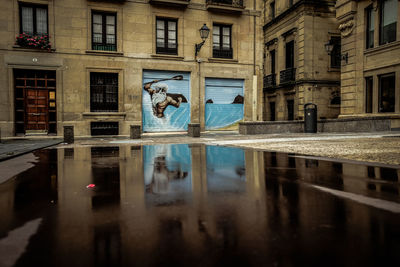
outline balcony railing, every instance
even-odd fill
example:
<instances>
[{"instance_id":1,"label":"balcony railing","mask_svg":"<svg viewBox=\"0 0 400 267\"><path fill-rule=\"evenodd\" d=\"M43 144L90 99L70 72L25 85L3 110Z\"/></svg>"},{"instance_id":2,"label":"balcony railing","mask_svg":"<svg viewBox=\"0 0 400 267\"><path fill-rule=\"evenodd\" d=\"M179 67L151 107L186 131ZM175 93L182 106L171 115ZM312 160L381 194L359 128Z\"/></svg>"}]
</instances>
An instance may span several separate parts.
<instances>
[{"instance_id":1,"label":"balcony railing","mask_svg":"<svg viewBox=\"0 0 400 267\"><path fill-rule=\"evenodd\" d=\"M264 90L266 90L274 88L276 85L276 74L274 73L266 76L264 76L263 81L263 86Z\"/></svg>"},{"instance_id":2,"label":"balcony railing","mask_svg":"<svg viewBox=\"0 0 400 267\"><path fill-rule=\"evenodd\" d=\"M208 10L216 12L228 13L233 14L231 13L241 14L245 8L243 4L243 0L206 0L207 11Z\"/></svg>"},{"instance_id":3,"label":"balcony railing","mask_svg":"<svg viewBox=\"0 0 400 267\"><path fill-rule=\"evenodd\" d=\"M220 5L220 4L225 5L229 5L229 6L242 8L243 6L243 0L207 0L207 4Z\"/></svg>"},{"instance_id":4,"label":"balcony railing","mask_svg":"<svg viewBox=\"0 0 400 267\"><path fill-rule=\"evenodd\" d=\"M87 1L98 2L104 2L119 3L123 3L127 1L128 0L89 0Z\"/></svg>"},{"instance_id":5,"label":"balcony railing","mask_svg":"<svg viewBox=\"0 0 400 267\"><path fill-rule=\"evenodd\" d=\"M150 4L157 5L159 5L169 7L182 7L184 8L188 6L190 2L190 0L150 0Z\"/></svg>"},{"instance_id":6,"label":"balcony railing","mask_svg":"<svg viewBox=\"0 0 400 267\"><path fill-rule=\"evenodd\" d=\"M213 49L213 57L216 58L221 58L232 59L233 57L233 53L232 49L225 49L227 50L221 49Z\"/></svg>"},{"instance_id":7,"label":"balcony railing","mask_svg":"<svg viewBox=\"0 0 400 267\"><path fill-rule=\"evenodd\" d=\"M294 82L295 80L296 68L290 68L280 71L280 84L284 84Z\"/></svg>"}]
</instances>

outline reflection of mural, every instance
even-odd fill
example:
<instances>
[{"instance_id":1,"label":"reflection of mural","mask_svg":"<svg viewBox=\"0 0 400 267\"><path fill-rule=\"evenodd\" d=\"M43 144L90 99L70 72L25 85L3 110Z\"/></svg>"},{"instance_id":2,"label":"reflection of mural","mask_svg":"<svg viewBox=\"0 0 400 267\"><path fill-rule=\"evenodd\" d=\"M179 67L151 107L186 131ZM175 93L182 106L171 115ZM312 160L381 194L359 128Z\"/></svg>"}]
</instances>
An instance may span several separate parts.
<instances>
[{"instance_id":1,"label":"reflection of mural","mask_svg":"<svg viewBox=\"0 0 400 267\"><path fill-rule=\"evenodd\" d=\"M245 172L245 163L244 152L242 149L226 147L212 146L206 146L207 170L207 178L208 190L212 192L238 192L243 191L244 185L246 179Z\"/></svg>"},{"instance_id":2,"label":"reflection of mural","mask_svg":"<svg viewBox=\"0 0 400 267\"><path fill-rule=\"evenodd\" d=\"M212 130L221 129L233 129L237 128L237 123L243 119L243 105L244 101L243 92L243 80L222 79L206 78L206 96L205 119L206 129Z\"/></svg>"},{"instance_id":3,"label":"reflection of mural","mask_svg":"<svg viewBox=\"0 0 400 267\"><path fill-rule=\"evenodd\" d=\"M145 180L146 192L160 195L187 192L191 192L191 163L190 150L188 145L163 145L161 146L144 146L144 178Z\"/></svg>"},{"instance_id":4,"label":"reflection of mural","mask_svg":"<svg viewBox=\"0 0 400 267\"><path fill-rule=\"evenodd\" d=\"M189 96L189 74L185 73L168 72L158 71L145 71L143 75L144 85L144 90L148 93L143 93L143 129L145 132L166 131L178 131L187 130L187 124L189 123L190 115L190 106L188 102Z\"/></svg>"}]
</instances>

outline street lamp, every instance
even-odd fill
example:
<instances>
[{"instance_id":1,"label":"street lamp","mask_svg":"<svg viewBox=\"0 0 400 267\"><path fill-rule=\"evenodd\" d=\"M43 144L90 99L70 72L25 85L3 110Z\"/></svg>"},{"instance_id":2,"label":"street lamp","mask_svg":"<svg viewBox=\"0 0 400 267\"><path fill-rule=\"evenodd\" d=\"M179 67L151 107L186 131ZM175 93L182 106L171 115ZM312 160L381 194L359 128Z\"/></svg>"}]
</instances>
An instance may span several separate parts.
<instances>
[{"instance_id":1,"label":"street lamp","mask_svg":"<svg viewBox=\"0 0 400 267\"><path fill-rule=\"evenodd\" d=\"M328 55L331 55L332 52L335 44L330 40L329 42L325 44L325 50L327 51ZM341 60L345 60L346 64L348 63L348 54L347 52L344 54L340 54L340 56Z\"/></svg>"},{"instance_id":2,"label":"street lamp","mask_svg":"<svg viewBox=\"0 0 400 267\"><path fill-rule=\"evenodd\" d=\"M205 41L208 37L210 30L205 23L199 30L201 39L204 40L201 43L197 44L195 44L195 55L197 58L198 53L203 45L204 45Z\"/></svg>"}]
</instances>

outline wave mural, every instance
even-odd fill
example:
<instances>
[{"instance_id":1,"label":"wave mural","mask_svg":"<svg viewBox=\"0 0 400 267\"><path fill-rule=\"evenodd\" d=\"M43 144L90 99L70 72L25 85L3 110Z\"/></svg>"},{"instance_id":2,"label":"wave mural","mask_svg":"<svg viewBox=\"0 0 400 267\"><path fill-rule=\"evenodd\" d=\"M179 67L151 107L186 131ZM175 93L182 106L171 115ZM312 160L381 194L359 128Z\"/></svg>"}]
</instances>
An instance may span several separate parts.
<instances>
[{"instance_id":1,"label":"wave mural","mask_svg":"<svg viewBox=\"0 0 400 267\"><path fill-rule=\"evenodd\" d=\"M243 80L207 78L206 81L205 115L205 122L206 130L234 130L238 129L238 122L243 120L244 112Z\"/></svg>"}]
</instances>

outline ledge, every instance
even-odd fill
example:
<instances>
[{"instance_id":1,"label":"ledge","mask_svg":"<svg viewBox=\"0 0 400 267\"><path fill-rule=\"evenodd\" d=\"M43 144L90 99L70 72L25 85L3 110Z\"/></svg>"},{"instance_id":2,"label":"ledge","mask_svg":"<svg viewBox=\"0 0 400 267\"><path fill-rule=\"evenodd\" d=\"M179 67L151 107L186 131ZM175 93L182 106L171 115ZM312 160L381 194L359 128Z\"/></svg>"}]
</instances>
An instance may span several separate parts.
<instances>
[{"instance_id":1,"label":"ledge","mask_svg":"<svg viewBox=\"0 0 400 267\"><path fill-rule=\"evenodd\" d=\"M29 51L38 52L49 53L54 52L57 50L55 49L50 49L50 51L46 49L32 48L26 47L22 47L19 45L13 45L12 48L22 51Z\"/></svg>"},{"instance_id":2,"label":"ledge","mask_svg":"<svg viewBox=\"0 0 400 267\"><path fill-rule=\"evenodd\" d=\"M169 60L176 60L183 61L184 59L184 57L179 56L175 55L161 54L151 54L151 57L154 58Z\"/></svg>"},{"instance_id":3,"label":"ledge","mask_svg":"<svg viewBox=\"0 0 400 267\"><path fill-rule=\"evenodd\" d=\"M301 0L297 2L296 2L290 7L265 24L264 23L263 30L264 30L277 23L288 15L299 7L303 5L320 6L324 7L325 6L335 6L331 2L319 0Z\"/></svg>"},{"instance_id":4,"label":"ledge","mask_svg":"<svg viewBox=\"0 0 400 267\"><path fill-rule=\"evenodd\" d=\"M400 120L400 114L393 114L395 115L381 116L360 117L329 119L320 119L317 124L318 132L363 132L386 131L396 131L400 129L397 124L392 121L396 120ZM294 120L292 121L257 121L239 122L239 133L247 135L251 134L255 134L288 133L297 133L304 132L304 120Z\"/></svg>"},{"instance_id":5,"label":"ledge","mask_svg":"<svg viewBox=\"0 0 400 267\"><path fill-rule=\"evenodd\" d=\"M234 59L230 59L218 58L208 58L208 62L213 63L238 63L238 60Z\"/></svg>"},{"instance_id":6,"label":"ledge","mask_svg":"<svg viewBox=\"0 0 400 267\"><path fill-rule=\"evenodd\" d=\"M150 0L149 3L154 5L169 6L181 7L186 8L189 4L190 1L188 0Z\"/></svg>"},{"instance_id":7,"label":"ledge","mask_svg":"<svg viewBox=\"0 0 400 267\"><path fill-rule=\"evenodd\" d=\"M400 48L400 40L396 41L382 45L376 46L378 47L371 48L364 50L364 55L378 54L381 53L386 52L386 50L390 50L392 48Z\"/></svg>"},{"instance_id":8,"label":"ledge","mask_svg":"<svg viewBox=\"0 0 400 267\"><path fill-rule=\"evenodd\" d=\"M358 115L339 115L339 118L334 120L341 121L345 121L364 120L373 120L392 119L400 119L400 114L395 113L383 114L372 113L371 115L362 114ZM332 119L326 119L328 120L323 120L326 121L332 121Z\"/></svg>"},{"instance_id":9,"label":"ledge","mask_svg":"<svg viewBox=\"0 0 400 267\"><path fill-rule=\"evenodd\" d=\"M88 54L98 55L111 56L123 56L124 54L123 52L111 51L92 50L86 50L85 53Z\"/></svg>"},{"instance_id":10,"label":"ledge","mask_svg":"<svg viewBox=\"0 0 400 267\"><path fill-rule=\"evenodd\" d=\"M239 125L267 125L284 124L304 124L304 121L302 120L292 120L290 121L255 121L239 122Z\"/></svg>"},{"instance_id":11,"label":"ledge","mask_svg":"<svg viewBox=\"0 0 400 267\"><path fill-rule=\"evenodd\" d=\"M244 6L240 7L236 7L231 5L228 5L220 3L212 3L212 2L206 4L206 9L213 12L217 12L234 14L239 15L243 12L245 8Z\"/></svg>"},{"instance_id":12,"label":"ledge","mask_svg":"<svg viewBox=\"0 0 400 267\"><path fill-rule=\"evenodd\" d=\"M83 117L119 117L123 118L127 115L126 114L125 112L86 112L82 113Z\"/></svg>"}]
</instances>

